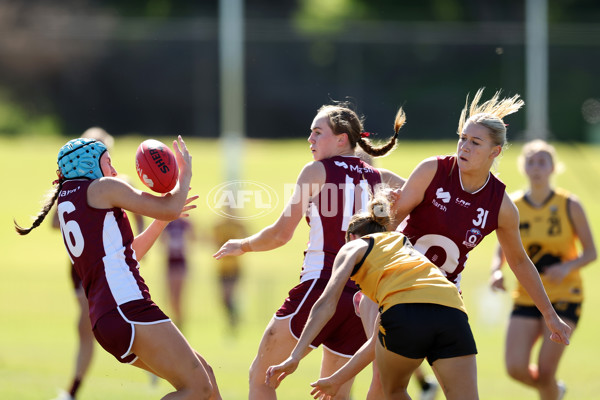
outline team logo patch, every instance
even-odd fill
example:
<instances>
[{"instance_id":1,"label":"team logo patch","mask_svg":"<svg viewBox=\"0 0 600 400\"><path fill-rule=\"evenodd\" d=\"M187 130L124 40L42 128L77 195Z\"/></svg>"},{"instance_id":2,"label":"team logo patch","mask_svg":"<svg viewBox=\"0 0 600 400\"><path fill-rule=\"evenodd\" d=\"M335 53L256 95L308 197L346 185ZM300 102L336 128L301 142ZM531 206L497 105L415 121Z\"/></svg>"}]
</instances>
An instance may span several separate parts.
<instances>
[{"instance_id":1,"label":"team logo patch","mask_svg":"<svg viewBox=\"0 0 600 400\"><path fill-rule=\"evenodd\" d=\"M481 240L482 240L483 236L480 230L476 228L470 228L466 233L465 237L465 241L463 241L463 245L469 248L473 248L477 246Z\"/></svg>"}]
</instances>

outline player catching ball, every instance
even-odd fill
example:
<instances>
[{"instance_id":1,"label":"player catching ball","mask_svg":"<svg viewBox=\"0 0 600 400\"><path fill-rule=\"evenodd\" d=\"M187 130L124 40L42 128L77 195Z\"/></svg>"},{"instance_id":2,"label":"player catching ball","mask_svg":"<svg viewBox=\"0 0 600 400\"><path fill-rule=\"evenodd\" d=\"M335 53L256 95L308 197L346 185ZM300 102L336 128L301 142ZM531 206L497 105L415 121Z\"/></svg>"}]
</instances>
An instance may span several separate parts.
<instances>
[{"instance_id":1,"label":"player catching ball","mask_svg":"<svg viewBox=\"0 0 600 400\"><path fill-rule=\"evenodd\" d=\"M199 196L188 197L192 173L191 156L181 136L172 145L180 169L178 185L165 196L156 196L136 189L122 180L115 178L117 174L105 145L96 140L81 138L71 140L61 148L58 154L58 177L53 195L47 201L29 229L14 223L18 234L25 235L41 224L56 201L61 229L68 254L81 280L89 305L89 314L95 337L102 347L123 363L128 363L151 372L169 381L177 390L163 397L170 399L221 399L212 369L200 355L194 351L179 330L151 299L148 288L139 273L138 261L147 253L169 221L177 218L197 206L189 204ZM125 210L155 219L144 232L134 237Z\"/></svg>"}]
</instances>

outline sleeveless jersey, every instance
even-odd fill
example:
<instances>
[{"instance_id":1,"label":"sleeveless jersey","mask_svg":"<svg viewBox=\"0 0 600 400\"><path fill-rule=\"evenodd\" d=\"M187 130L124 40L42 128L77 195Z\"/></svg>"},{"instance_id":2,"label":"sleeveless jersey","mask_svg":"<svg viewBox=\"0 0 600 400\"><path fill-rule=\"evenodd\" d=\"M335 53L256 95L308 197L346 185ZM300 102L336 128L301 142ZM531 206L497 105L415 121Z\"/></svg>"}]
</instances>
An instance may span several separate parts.
<instances>
[{"instance_id":1,"label":"sleeveless jersey","mask_svg":"<svg viewBox=\"0 0 600 400\"><path fill-rule=\"evenodd\" d=\"M423 200L410 214L398 229L407 236L416 249L426 256L443 271L446 277L460 289L460 280L469 252L480 243L482 239L497 228L499 211L505 191L505 185L490 173L484 186L472 194L463 189L455 156L438 156L437 161L437 172L425 192Z\"/></svg>"},{"instance_id":2,"label":"sleeveless jersey","mask_svg":"<svg viewBox=\"0 0 600 400\"><path fill-rule=\"evenodd\" d=\"M301 275L301 282L319 278L330 279L334 259L339 250L345 243L345 234L352 216L360 210L365 209L376 185L381 184L381 177L379 171L355 156L337 156L320 161L325 168L326 174L325 183L319 193L310 200L306 214L306 219L310 227L309 240L304 259Z\"/></svg>"},{"instance_id":3,"label":"sleeveless jersey","mask_svg":"<svg viewBox=\"0 0 600 400\"><path fill-rule=\"evenodd\" d=\"M546 280L544 274L545 268L553 264L571 260L578 257L578 253L576 245L576 236L568 210L570 193L561 189L556 189L542 206L537 207L530 203L523 192L515 194L513 198L520 214L520 234L524 248L540 273L543 285L551 302L579 302L583 301L582 282L579 269L572 270L559 284ZM513 295L515 303L521 305L534 305L533 301L522 286L517 281L517 287Z\"/></svg>"},{"instance_id":4,"label":"sleeveless jersey","mask_svg":"<svg viewBox=\"0 0 600 400\"><path fill-rule=\"evenodd\" d=\"M429 303L438 304L459 309L466 313L466 309L456 286L446 279L439 269L424 256L413 248L405 236L397 232L385 232L367 235L363 237L370 244L364 257L355 267L351 277L357 284L364 294L379 305L382 313L396 304L409 303Z\"/></svg>"},{"instance_id":5,"label":"sleeveless jersey","mask_svg":"<svg viewBox=\"0 0 600 400\"><path fill-rule=\"evenodd\" d=\"M82 179L64 181L58 197L57 208L61 231L71 262L82 281L82 285L89 303L89 313L92 326L106 313L127 302L142 299L150 299L148 288L138 272L139 265L131 245L134 237L126 214L122 208L98 209L90 207L87 202L87 189L93 181Z\"/></svg>"}]
</instances>

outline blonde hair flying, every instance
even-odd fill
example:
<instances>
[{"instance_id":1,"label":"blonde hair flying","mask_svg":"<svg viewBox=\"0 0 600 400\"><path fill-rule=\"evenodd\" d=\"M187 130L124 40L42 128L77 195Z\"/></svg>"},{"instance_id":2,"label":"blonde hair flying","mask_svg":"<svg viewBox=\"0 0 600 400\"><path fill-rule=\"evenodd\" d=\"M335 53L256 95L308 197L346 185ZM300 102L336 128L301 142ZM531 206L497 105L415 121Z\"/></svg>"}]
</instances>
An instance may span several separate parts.
<instances>
[{"instance_id":1,"label":"blonde hair flying","mask_svg":"<svg viewBox=\"0 0 600 400\"><path fill-rule=\"evenodd\" d=\"M524 102L518 94L511 97L500 99L501 91L497 91L492 98L480 104L484 88L480 88L476 93L469 105L469 96L467 95L465 105L461 113L458 126L458 134L461 134L466 124L470 122L479 124L487 127L490 131L490 135L495 145L500 145L503 149L507 142L506 135L506 125L502 119L506 116L515 113L524 106Z\"/></svg>"}]
</instances>

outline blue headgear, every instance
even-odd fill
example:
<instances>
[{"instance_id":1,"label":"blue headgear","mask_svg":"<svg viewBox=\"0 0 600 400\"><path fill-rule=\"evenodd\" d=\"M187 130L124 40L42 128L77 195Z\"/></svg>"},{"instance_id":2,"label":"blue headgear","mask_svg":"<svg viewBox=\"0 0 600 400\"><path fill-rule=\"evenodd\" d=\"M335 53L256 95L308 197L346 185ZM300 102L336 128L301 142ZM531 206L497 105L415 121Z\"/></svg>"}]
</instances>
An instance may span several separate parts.
<instances>
[{"instance_id":1,"label":"blue headgear","mask_svg":"<svg viewBox=\"0 0 600 400\"><path fill-rule=\"evenodd\" d=\"M83 178L96 179L104 176L100 167L100 159L102 155L107 149L102 142L86 138L80 138L71 140L61 148L58 154L57 164L62 175L65 179Z\"/></svg>"}]
</instances>

